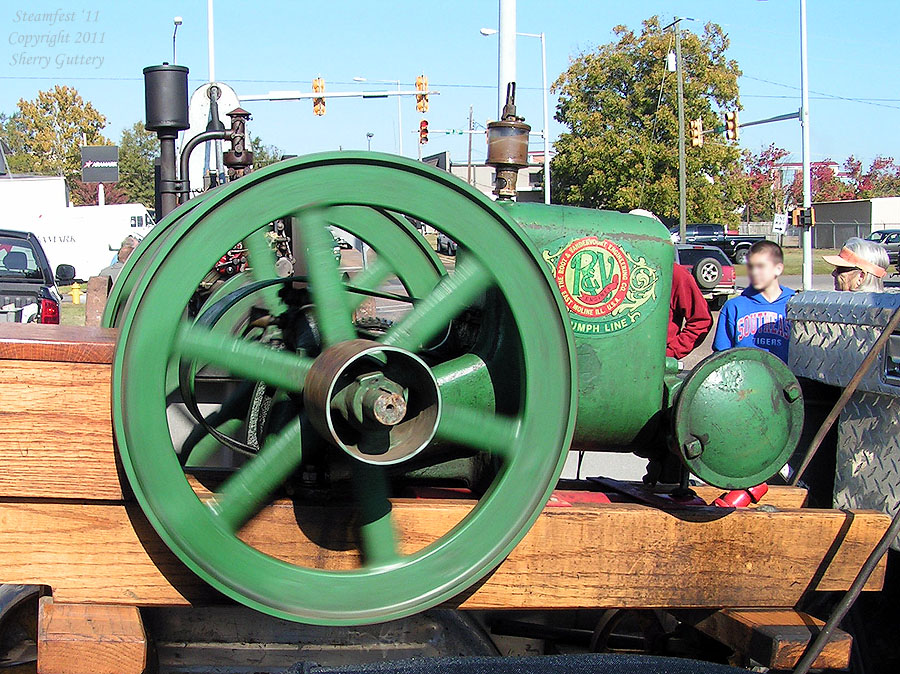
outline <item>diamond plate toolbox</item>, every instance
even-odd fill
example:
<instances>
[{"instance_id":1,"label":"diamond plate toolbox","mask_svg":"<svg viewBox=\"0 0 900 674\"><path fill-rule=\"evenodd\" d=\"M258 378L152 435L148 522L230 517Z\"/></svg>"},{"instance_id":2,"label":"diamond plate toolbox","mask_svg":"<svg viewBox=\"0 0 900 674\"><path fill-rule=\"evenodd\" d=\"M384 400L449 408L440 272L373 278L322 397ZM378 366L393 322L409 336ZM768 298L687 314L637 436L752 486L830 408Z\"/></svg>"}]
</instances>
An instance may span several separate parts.
<instances>
[{"instance_id":1,"label":"diamond plate toolbox","mask_svg":"<svg viewBox=\"0 0 900 674\"><path fill-rule=\"evenodd\" d=\"M891 339L842 412L839 419L834 494L834 506L841 508L874 509L893 515L900 507L900 333ZM787 317L792 323L789 365L795 375L839 387L846 386L880 335L895 309L900 305L900 294L821 291L806 291L796 295L788 304ZM900 542L894 541L892 548L900 551Z\"/></svg>"},{"instance_id":2,"label":"diamond plate toolbox","mask_svg":"<svg viewBox=\"0 0 900 674\"><path fill-rule=\"evenodd\" d=\"M900 304L900 293L869 293L822 291L804 291L795 295L787 304L787 316L792 325L788 365L795 375L835 386L846 386L890 319L893 312ZM894 344L889 344L862 381L858 390L900 396L900 334Z\"/></svg>"},{"instance_id":3,"label":"diamond plate toolbox","mask_svg":"<svg viewBox=\"0 0 900 674\"><path fill-rule=\"evenodd\" d=\"M858 391L853 395L840 416L838 423L838 440L834 494L834 506L840 508L879 510L893 516L900 507L900 401L897 397ZM900 540L896 539L890 547L900 552Z\"/></svg>"}]
</instances>

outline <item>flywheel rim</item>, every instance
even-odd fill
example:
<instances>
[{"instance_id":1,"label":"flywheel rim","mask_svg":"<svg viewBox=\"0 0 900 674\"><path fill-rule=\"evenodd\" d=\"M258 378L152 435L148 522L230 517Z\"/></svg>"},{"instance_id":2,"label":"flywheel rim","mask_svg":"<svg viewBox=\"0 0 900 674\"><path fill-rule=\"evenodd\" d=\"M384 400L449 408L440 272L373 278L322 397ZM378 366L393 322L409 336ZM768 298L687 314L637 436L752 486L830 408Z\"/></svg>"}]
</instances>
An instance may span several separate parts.
<instances>
[{"instance_id":1,"label":"flywheel rim","mask_svg":"<svg viewBox=\"0 0 900 674\"><path fill-rule=\"evenodd\" d=\"M159 535L184 563L214 587L242 603L275 616L319 624L346 625L390 620L423 610L455 596L494 568L525 534L539 514L562 468L574 426L574 346L559 296L553 290L542 261L512 221L489 200L454 178L418 163L388 155L340 153L317 155L280 163L218 190L179 219L144 269L126 305L113 366L113 417L116 439L125 470L144 511ZM251 213L268 222L285 198L285 185L275 185L283 175L292 187L290 213L317 200L323 192L341 193L332 203L390 207L429 223L453 215L455 224L441 223L448 231L459 234L462 221L472 229L458 240L471 243L475 267L495 262L486 257L506 248L506 263L490 269L494 286L504 292L514 313L528 370L515 440L519 448L473 511L460 523L435 542L417 552L348 571L326 571L297 566L269 556L239 540L193 492L170 444L162 446L158 420L165 416L165 373L157 364L172 357L168 344L179 338L180 322L164 314L166 303L178 306L190 296L190 282L181 288L169 284L189 267L185 261L210 241L212 223L234 239L241 214ZM523 496L522 487L535 475L542 476L534 491ZM214 262L215 249L194 265ZM469 547L476 543L487 546L473 555ZM479 230L470 222L493 223ZM561 407L555 412L546 412L547 403ZM537 320L552 317L552 326ZM522 451L522 446L548 449Z\"/></svg>"}]
</instances>

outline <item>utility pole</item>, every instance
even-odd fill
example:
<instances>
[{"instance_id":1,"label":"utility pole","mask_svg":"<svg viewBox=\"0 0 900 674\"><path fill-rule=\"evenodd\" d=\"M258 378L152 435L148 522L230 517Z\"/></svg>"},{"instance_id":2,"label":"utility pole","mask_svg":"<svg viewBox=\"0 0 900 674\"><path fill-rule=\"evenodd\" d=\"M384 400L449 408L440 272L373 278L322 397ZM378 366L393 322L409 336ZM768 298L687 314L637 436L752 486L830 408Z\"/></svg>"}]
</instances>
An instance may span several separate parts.
<instances>
[{"instance_id":1,"label":"utility pole","mask_svg":"<svg viewBox=\"0 0 900 674\"><path fill-rule=\"evenodd\" d=\"M807 33L806 0L800 0L801 58L801 108L800 112L802 132L803 207L808 210L811 206L810 139L809 120ZM812 227L804 226L801 233L803 254L802 281L804 290L811 290L813 286Z\"/></svg>"},{"instance_id":2,"label":"utility pole","mask_svg":"<svg viewBox=\"0 0 900 674\"><path fill-rule=\"evenodd\" d=\"M213 0L208 0L207 5L208 15L207 17L208 39L209 82L215 82L215 56L214 35Z\"/></svg>"},{"instance_id":3,"label":"utility pole","mask_svg":"<svg viewBox=\"0 0 900 674\"><path fill-rule=\"evenodd\" d=\"M398 154L402 156L403 155L402 132L403 134L402 121L402 101L401 96L398 95L397 100L398 98ZM397 82L398 92L402 91L401 90L401 82L398 80Z\"/></svg>"},{"instance_id":4,"label":"utility pole","mask_svg":"<svg viewBox=\"0 0 900 674\"><path fill-rule=\"evenodd\" d=\"M473 185L472 149L473 125L473 106L470 105L468 128L469 132L468 137L468 146L467 169L467 180L468 184Z\"/></svg>"},{"instance_id":5,"label":"utility pole","mask_svg":"<svg viewBox=\"0 0 900 674\"><path fill-rule=\"evenodd\" d=\"M506 95L508 84L516 81L516 0L499 0L498 81L498 108L497 119L501 120L503 113L503 108L506 102Z\"/></svg>"},{"instance_id":6,"label":"utility pole","mask_svg":"<svg viewBox=\"0 0 900 674\"><path fill-rule=\"evenodd\" d=\"M680 24L681 18L677 18L673 23L675 34L676 64L678 109L678 126L679 178L679 232L681 244L686 241L686 168L685 145L685 130L683 96L683 85L681 39Z\"/></svg>"},{"instance_id":7,"label":"utility pole","mask_svg":"<svg viewBox=\"0 0 900 674\"><path fill-rule=\"evenodd\" d=\"M543 147L544 155L543 159L544 171L544 204L551 204L550 185L550 168L549 145L549 124L548 101L547 77L545 32L540 33L542 64L543 123Z\"/></svg>"}]
</instances>

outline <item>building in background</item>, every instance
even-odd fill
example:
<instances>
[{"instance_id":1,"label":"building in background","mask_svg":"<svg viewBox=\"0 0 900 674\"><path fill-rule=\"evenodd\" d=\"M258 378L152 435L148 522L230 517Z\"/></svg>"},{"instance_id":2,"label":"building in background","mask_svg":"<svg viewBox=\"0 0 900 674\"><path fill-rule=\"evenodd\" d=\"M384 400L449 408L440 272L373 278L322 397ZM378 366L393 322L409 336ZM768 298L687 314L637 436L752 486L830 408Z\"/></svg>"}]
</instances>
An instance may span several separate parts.
<instances>
[{"instance_id":1,"label":"building in background","mask_svg":"<svg viewBox=\"0 0 900 674\"><path fill-rule=\"evenodd\" d=\"M839 248L848 238L856 236L866 237L873 231L881 229L900 228L900 197L881 197L877 198L822 202L814 203L816 225L812 228L813 238L813 247L818 248Z\"/></svg>"},{"instance_id":2,"label":"building in background","mask_svg":"<svg viewBox=\"0 0 900 674\"><path fill-rule=\"evenodd\" d=\"M517 200L521 202L543 202L543 152L529 152L529 165L519 170L517 184ZM445 151L422 158L423 162L449 172L465 182L469 180L469 165L465 162L455 162L451 160L450 153ZM493 193L495 182L495 169L482 163L472 163L472 183L474 187L492 199L497 198Z\"/></svg>"}]
</instances>

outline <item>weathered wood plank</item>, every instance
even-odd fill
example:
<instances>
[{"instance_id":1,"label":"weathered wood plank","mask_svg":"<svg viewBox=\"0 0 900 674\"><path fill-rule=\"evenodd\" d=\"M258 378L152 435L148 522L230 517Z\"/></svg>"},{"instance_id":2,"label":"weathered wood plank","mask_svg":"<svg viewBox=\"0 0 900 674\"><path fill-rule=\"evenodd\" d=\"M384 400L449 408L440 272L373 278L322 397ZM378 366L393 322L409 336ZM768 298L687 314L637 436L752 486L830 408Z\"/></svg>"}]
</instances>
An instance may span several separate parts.
<instances>
[{"instance_id":1,"label":"weathered wood plank","mask_svg":"<svg viewBox=\"0 0 900 674\"><path fill-rule=\"evenodd\" d=\"M89 278L87 286L87 293L85 307L85 326L98 327L101 325L102 317L108 297L109 291L111 287L111 277L105 276L95 276Z\"/></svg>"},{"instance_id":2,"label":"weathered wood plank","mask_svg":"<svg viewBox=\"0 0 900 674\"><path fill-rule=\"evenodd\" d=\"M61 363L46 361L6 360L0 368L0 496L96 499L122 499L122 492L111 431L109 365L89 363ZM0 348L9 343L0 341Z\"/></svg>"},{"instance_id":3,"label":"weathered wood plank","mask_svg":"<svg viewBox=\"0 0 900 674\"><path fill-rule=\"evenodd\" d=\"M118 332L117 330L95 327L30 324L0 323L0 360L54 361L72 363L111 363Z\"/></svg>"},{"instance_id":4,"label":"weathered wood plank","mask_svg":"<svg viewBox=\"0 0 900 674\"><path fill-rule=\"evenodd\" d=\"M746 609L724 609L703 617L693 623L696 628L733 649L745 660L751 658L759 664L778 670L794 668L808 645L818 634L824 622L807 614L792 610ZM823 650L812 665L813 669L845 669L849 667L853 636L837 628Z\"/></svg>"},{"instance_id":5,"label":"weathered wood plank","mask_svg":"<svg viewBox=\"0 0 900 674\"><path fill-rule=\"evenodd\" d=\"M887 527L890 519L881 513L795 510L772 513L750 510L725 512L714 510L668 512L640 505L611 504L586 507L547 508L525 538L487 580L451 602L468 609L614 607L718 608L723 607L793 607L807 589L840 590L848 588L861 564ZM0 502L0 582L50 584L58 602L135 605L181 605L212 600L212 591L181 564L154 533L136 504L77 504L58 502ZM249 544L289 562L341 569L357 563L349 520L331 508L301 509L306 535L297 527L297 513L289 503L267 507L241 535ZM394 517L404 552L417 549L444 533L470 509L470 502L412 500L394 502ZM876 591L883 583L884 559L866 587ZM309 543L326 534L330 550Z\"/></svg>"},{"instance_id":6,"label":"weathered wood plank","mask_svg":"<svg viewBox=\"0 0 900 674\"><path fill-rule=\"evenodd\" d=\"M56 603L51 597L41 597L39 606L37 674L141 674L147 666L147 639L138 609L134 606L112 606Z\"/></svg>"}]
</instances>

